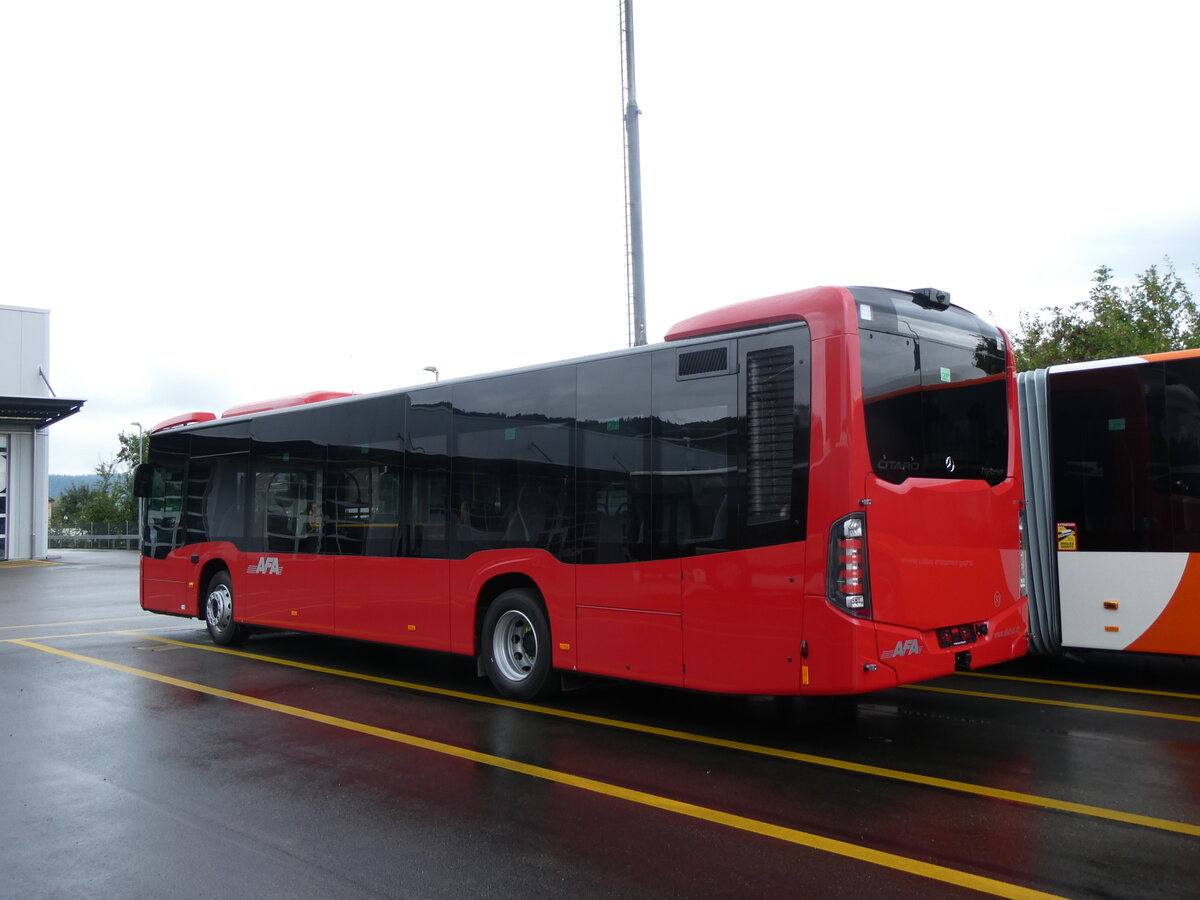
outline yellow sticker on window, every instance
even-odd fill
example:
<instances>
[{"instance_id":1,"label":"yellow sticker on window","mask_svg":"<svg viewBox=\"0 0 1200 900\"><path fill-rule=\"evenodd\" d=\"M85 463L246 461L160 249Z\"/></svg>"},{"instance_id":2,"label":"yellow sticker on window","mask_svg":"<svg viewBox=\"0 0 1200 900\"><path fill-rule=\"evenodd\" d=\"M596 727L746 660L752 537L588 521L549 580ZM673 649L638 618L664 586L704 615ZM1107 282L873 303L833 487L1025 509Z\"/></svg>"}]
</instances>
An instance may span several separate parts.
<instances>
[{"instance_id":1,"label":"yellow sticker on window","mask_svg":"<svg viewBox=\"0 0 1200 900\"><path fill-rule=\"evenodd\" d=\"M1077 527L1076 523L1069 523L1061 522L1056 525L1057 539L1057 547L1059 551L1073 551L1077 550Z\"/></svg>"}]
</instances>

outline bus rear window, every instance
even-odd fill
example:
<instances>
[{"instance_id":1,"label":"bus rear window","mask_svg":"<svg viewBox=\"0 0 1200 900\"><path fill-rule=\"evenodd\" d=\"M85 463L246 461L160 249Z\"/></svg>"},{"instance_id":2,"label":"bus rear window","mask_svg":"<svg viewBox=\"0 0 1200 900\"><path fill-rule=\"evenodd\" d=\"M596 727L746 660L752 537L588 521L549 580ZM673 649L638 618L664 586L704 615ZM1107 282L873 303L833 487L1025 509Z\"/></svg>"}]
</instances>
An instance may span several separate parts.
<instances>
[{"instance_id":1,"label":"bus rear window","mask_svg":"<svg viewBox=\"0 0 1200 900\"><path fill-rule=\"evenodd\" d=\"M868 446L875 475L896 484L910 477L980 479L994 485L1004 480L1007 471L1008 423L1005 359L999 340L978 335L973 347L968 334L958 346L924 337L864 329L860 331L864 407Z\"/></svg>"}]
</instances>

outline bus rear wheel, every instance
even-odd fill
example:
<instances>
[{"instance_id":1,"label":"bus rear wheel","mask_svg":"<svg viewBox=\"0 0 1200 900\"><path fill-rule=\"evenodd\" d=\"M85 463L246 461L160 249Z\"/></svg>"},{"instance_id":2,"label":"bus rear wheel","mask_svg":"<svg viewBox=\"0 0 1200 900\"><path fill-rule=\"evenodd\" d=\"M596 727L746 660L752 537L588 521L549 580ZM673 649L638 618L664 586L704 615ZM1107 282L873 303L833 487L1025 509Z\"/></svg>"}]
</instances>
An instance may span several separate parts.
<instances>
[{"instance_id":1,"label":"bus rear wheel","mask_svg":"<svg viewBox=\"0 0 1200 900\"><path fill-rule=\"evenodd\" d=\"M531 700L546 695L552 688L551 646L548 620L540 602L527 590L517 589L504 592L491 603L484 617L482 632L484 670L497 691L507 697L519 700Z\"/></svg>"},{"instance_id":2,"label":"bus rear wheel","mask_svg":"<svg viewBox=\"0 0 1200 900\"><path fill-rule=\"evenodd\" d=\"M232 583L228 572L222 571L215 574L210 580L205 594L204 607L206 625L211 638L215 644L222 646L237 646L244 642L248 636L248 631L245 626L235 621L234 614Z\"/></svg>"}]
</instances>

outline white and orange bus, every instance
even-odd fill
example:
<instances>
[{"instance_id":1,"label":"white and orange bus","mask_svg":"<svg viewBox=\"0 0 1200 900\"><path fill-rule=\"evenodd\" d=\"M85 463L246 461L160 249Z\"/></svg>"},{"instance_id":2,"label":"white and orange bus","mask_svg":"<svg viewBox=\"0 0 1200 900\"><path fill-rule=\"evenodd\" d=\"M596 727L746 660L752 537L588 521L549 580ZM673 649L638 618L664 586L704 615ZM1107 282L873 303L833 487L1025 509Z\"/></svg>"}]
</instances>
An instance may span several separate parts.
<instances>
[{"instance_id":1,"label":"white and orange bus","mask_svg":"<svg viewBox=\"0 0 1200 900\"><path fill-rule=\"evenodd\" d=\"M299 630L469 655L503 695L532 699L555 685L557 672L606 676L715 692L788 695L865 692L1007 660L1026 653L1027 608L1020 580L1019 517L1022 496L1012 355L1003 333L934 290L821 287L728 306L679 323L660 345L362 396L305 395L213 413L188 413L155 427L135 491L146 500L140 599L145 610L204 619L215 642L233 645L258 628Z\"/></svg>"},{"instance_id":2,"label":"white and orange bus","mask_svg":"<svg viewBox=\"0 0 1200 900\"><path fill-rule=\"evenodd\" d=\"M1200 350L1053 366L1019 375L1023 451L1029 522L1031 648L1047 655L1067 649L1115 650L1200 656Z\"/></svg>"}]
</instances>

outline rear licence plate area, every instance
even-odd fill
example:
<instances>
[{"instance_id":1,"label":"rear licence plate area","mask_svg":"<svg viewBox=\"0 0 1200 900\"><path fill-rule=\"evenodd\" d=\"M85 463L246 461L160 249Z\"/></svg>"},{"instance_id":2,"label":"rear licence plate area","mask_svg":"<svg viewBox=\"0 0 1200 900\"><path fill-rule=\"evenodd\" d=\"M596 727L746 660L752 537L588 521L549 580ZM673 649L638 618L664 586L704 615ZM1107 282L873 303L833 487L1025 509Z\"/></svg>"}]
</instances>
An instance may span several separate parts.
<instances>
[{"instance_id":1,"label":"rear licence plate area","mask_svg":"<svg viewBox=\"0 0 1200 900\"><path fill-rule=\"evenodd\" d=\"M940 648L946 648L975 643L977 639L977 632L974 624L963 625L940 628L935 630Z\"/></svg>"}]
</instances>

